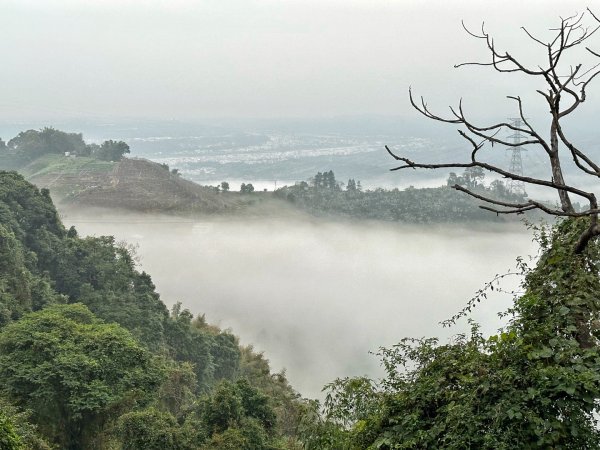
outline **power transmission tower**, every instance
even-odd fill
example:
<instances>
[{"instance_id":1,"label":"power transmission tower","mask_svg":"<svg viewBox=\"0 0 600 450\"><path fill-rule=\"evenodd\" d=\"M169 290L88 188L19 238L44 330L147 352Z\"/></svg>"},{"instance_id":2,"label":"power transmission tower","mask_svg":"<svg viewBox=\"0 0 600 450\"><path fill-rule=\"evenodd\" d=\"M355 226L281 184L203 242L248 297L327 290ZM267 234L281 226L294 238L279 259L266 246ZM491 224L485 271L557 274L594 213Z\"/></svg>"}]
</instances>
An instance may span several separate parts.
<instances>
[{"instance_id":1,"label":"power transmission tower","mask_svg":"<svg viewBox=\"0 0 600 450\"><path fill-rule=\"evenodd\" d=\"M520 146L508 147L511 152L511 158L508 171L514 174L521 176L523 175L523 167L521 151L527 151L527 149ZM510 179L507 184L507 188L510 193L526 196L525 185L523 181ZM521 143L525 138L519 130L513 130L514 133L506 137L512 140L512 143L517 144ZM517 128L521 128L524 124L522 118L509 118L511 125Z\"/></svg>"}]
</instances>

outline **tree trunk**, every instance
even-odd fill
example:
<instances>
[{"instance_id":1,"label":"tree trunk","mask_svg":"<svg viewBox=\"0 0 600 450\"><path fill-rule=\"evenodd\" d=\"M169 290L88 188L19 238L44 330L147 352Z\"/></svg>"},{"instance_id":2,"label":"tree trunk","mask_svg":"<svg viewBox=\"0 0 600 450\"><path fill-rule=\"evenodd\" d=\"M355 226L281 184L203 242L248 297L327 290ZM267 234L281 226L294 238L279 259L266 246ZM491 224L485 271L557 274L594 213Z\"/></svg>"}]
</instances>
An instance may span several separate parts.
<instances>
[{"instance_id":1,"label":"tree trunk","mask_svg":"<svg viewBox=\"0 0 600 450\"><path fill-rule=\"evenodd\" d=\"M550 160L552 171L552 179L555 184L564 186L565 184L559 157L558 150L559 144L557 127L558 129L558 118L554 117L551 128L551 137L550 141L551 145L551 151ZM561 204L561 207L564 212L574 212L574 209L567 191L558 189L558 192Z\"/></svg>"}]
</instances>

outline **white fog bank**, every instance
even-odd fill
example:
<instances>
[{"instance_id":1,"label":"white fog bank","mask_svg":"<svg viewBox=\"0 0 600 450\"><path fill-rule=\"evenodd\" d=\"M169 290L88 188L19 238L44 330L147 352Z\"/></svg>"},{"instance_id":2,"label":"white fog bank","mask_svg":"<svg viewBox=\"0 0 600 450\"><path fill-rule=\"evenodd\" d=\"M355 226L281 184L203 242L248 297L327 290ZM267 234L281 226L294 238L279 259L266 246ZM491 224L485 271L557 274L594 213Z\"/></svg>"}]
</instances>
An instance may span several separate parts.
<instances>
[{"instance_id":1,"label":"white fog bank","mask_svg":"<svg viewBox=\"0 0 600 450\"><path fill-rule=\"evenodd\" d=\"M233 330L244 344L251 344L266 354L276 372L284 367L293 386L305 396L320 397L321 386L337 377L365 374L375 376L382 374L377 357L368 354L381 346L390 346L404 337L440 336L444 338L465 330L464 320L457 328L443 329L438 323L459 311L473 294L495 275L515 268L515 256L534 254L535 246L523 226L510 226L501 230L419 227L390 224L347 224L316 221L252 220L211 220L188 223L171 218L83 216L67 213L64 220L67 225L75 224L81 235L115 235L117 239L139 245L142 269L150 273L164 302L169 306L179 301L195 314L206 314L208 321ZM501 326L496 314L510 303L510 295L497 294L479 307L474 317L482 323L487 334ZM518 279L505 282L509 288L517 285Z\"/></svg>"}]
</instances>

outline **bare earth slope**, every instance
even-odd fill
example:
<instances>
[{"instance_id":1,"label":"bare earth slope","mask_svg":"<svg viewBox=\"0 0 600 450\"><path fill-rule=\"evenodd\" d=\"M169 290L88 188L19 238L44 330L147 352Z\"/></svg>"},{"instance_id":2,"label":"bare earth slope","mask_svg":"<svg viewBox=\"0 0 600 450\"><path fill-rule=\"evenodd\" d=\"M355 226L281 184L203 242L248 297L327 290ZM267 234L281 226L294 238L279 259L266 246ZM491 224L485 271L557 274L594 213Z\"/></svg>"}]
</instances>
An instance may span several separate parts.
<instances>
[{"instance_id":1,"label":"bare earth slope","mask_svg":"<svg viewBox=\"0 0 600 450\"><path fill-rule=\"evenodd\" d=\"M69 158L57 155L43 161L36 160L22 170L28 180L41 188L46 187L63 203L80 206L114 208L151 212L200 213L215 213L238 210L248 206L251 201L243 196L232 193L225 195L217 193L213 188L198 185L170 172L167 168L151 161L137 158L125 158L119 162L103 162L87 158Z\"/></svg>"}]
</instances>

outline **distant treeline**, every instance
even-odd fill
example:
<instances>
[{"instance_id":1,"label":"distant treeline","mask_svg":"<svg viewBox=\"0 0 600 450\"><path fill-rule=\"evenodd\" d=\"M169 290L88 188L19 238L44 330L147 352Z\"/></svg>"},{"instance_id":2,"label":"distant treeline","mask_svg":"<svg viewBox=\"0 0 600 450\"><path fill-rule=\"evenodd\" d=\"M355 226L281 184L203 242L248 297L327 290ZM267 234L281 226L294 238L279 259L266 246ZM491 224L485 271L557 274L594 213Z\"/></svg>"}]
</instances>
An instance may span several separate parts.
<instances>
[{"instance_id":1,"label":"distant treeline","mask_svg":"<svg viewBox=\"0 0 600 450\"><path fill-rule=\"evenodd\" d=\"M297 437L304 423L317 419L314 403L301 401L282 373L272 373L267 360L249 347L241 347L235 335L208 324L202 316L195 317L178 303L169 311L160 298L148 273L137 271L133 254L112 237L78 237L76 228L64 229L47 190L39 190L14 172L0 172L0 381L0 448L5 449L256 449L300 449Z\"/></svg>"},{"instance_id":2,"label":"distant treeline","mask_svg":"<svg viewBox=\"0 0 600 450\"><path fill-rule=\"evenodd\" d=\"M502 180L494 180L487 186L484 181L485 175L480 168L468 168L460 175L450 173L446 186L418 189L411 187L403 190L378 188L364 191L359 180L349 179L347 183L342 183L337 180L333 171L320 172L308 181L299 182L292 186L286 186L275 191L275 195L314 215L323 216L340 216L349 218L413 223L428 223L461 222L488 220L506 220L478 207L482 202L449 187L458 184L482 195L507 201L524 201L523 197L510 193Z\"/></svg>"},{"instance_id":3,"label":"distant treeline","mask_svg":"<svg viewBox=\"0 0 600 450\"><path fill-rule=\"evenodd\" d=\"M0 166L9 169L17 169L44 155L51 154L67 154L71 156L85 156L107 161L119 161L123 155L130 152L129 146L123 141L106 140L101 144L88 144L84 141L81 133L67 133L48 126L40 130L29 130L21 132L7 143L0 138Z\"/></svg>"}]
</instances>

